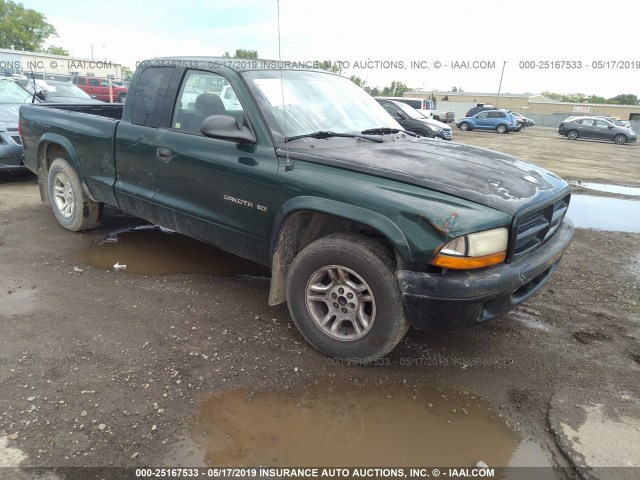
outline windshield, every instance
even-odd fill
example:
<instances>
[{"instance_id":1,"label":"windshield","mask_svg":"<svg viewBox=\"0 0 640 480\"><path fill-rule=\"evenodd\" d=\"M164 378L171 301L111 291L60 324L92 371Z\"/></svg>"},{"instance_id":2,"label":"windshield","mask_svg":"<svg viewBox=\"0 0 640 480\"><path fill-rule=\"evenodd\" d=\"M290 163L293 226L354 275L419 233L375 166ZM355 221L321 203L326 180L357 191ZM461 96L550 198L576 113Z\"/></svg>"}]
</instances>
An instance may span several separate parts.
<instances>
[{"instance_id":1,"label":"windshield","mask_svg":"<svg viewBox=\"0 0 640 480\"><path fill-rule=\"evenodd\" d=\"M396 106L402 110L405 114L411 118L419 120L423 120L427 118L427 117L417 110L409 105L406 104L402 102L395 102Z\"/></svg>"},{"instance_id":2,"label":"windshield","mask_svg":"<svg viewBox=\"0 0 640 480\"><path fill-rule=\"evenodd\" d=\"M305 135L320 131L329 131L339 133L359 133L365 130L379 128L403 129L398 123L369 95L346 78L327 73L303 71L271 71L249 71L242 74L252 91L277 143L281 143L287 137Z\"/></svg>"},{"instance_id":3,"label":"windshield","mask_svg":"<svg viewBox=\"0 0 640 480\"><path fill-rule=\"evenodd\" d=\"M86 99L91 99L90 95L87 94L83 91L74 85L70 84L62 83L50 84L52 83L39 84L38 82L38 86L42 88L45 92L48 97L70 97Z\"/></svg>"},{"instance_id":4,"label":"windshield","mask_svg":"<svg viewBox=\"0 0 640 480\"><path fill-rule=\"evenodd\" d=\"M32 95L11 80L0 80L0 103L6 104L25 103L31 103L32 99Z\"/></svg>"}]
</instances>

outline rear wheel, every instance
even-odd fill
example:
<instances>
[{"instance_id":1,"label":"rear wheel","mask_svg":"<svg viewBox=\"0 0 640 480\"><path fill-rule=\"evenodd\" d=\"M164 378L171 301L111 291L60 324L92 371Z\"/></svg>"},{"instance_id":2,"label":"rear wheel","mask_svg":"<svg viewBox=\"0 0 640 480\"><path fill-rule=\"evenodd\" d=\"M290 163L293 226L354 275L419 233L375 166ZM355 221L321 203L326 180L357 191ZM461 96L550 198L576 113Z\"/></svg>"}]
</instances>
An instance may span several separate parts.
<instances>
[{"instance_id":1,"label":"rear wheel","mask_svg":"<svg viewBox=\"0 0 640 480\"><path fill-rule=\"evenodd\" d=\"M120 93L118 97L118 102L120 103L125 103L126 93Z\"/></svg>"},{"instance_id":2,"label":"rear wheel","mask_svg":"<svg viewBox=\"0 0 640 480\"><path fill-rule=\"evenodd\" d=\"M627 141L627 137L623 134L619 134L614 137L614 142L617 144L622 145L626 143Z\"/></svg>"},{"instance_id":3,"label":"rear wheel","mask_svg":"<svg viewBox=\"0 0 640 480\"><path fill-rule=\"evenodd\" d=\"M471 130L470 129L470 127L468 123L467 122L463 122L459 125L459 129L463 131Z\"/></svg>"},{"instance_id":4,"label":"rear wheel","mask_svg":"<svg viewBox=\"0 0 640 480\"><path fill-rule=\"evenodd\" d=\"M88 230L96 227L100 222L101 204L92 200L84 190L81 182L76 172L66 159L58 158L52 162L48 175L48 191L51 205L55 216L60 225L69 230L74 231Z\"/></svg>"},{"instance_id":5,"label":"rear wheel","mask_svg":"<svg viewBox=\"0 0 640 480\"><path fill-rule=\"evenodd\" d=\"M572 130L567 133L567 138L570 140L574 140L578 139L579 135L579 134L576 130Z\"/></svg>"},{"instance_id":6,"label":"rear wheel","mask_svg":"<svg viewBox=\"0 0 640 480\"><path fill-rule=\"evenodd\" d=\"M315 241L302 250L293 261L287 280L286 298L290 313L296 326L307 341L318 350L333 357L357 363L362 363L383 357L391 351L405 335L409 327L395 275L395 259L392 253L380 243L365 236L353 234L333 234Z\"/></svg>"},{"instance_id":7,"label":"rear wheel","mask_svg":"<svg viewBox=\"0 0 640 480\"><path fill-rule=\"evenodd\" d=\"M506 126L502 124L497 126L497 132L500 134L504 134L508 133L508 130Z\"/></svg>"}]
</instances>

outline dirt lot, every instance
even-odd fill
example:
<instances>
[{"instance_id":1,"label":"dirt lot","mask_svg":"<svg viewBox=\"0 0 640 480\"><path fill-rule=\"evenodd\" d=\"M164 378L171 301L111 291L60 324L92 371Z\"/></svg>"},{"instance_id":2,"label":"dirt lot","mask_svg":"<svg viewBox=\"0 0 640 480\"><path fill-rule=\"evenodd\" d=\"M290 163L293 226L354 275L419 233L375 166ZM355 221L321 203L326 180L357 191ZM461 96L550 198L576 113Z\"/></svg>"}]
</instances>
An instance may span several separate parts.
<instances>
[{"instance_id":1,"label":"dirt lot","mask_svg":"<svg viewBox=\"0 0 640 480\"><path fill-rule=\"evenodd\" d=\"M528 128L523 131L505 135L484 131L460 131L453 125L453 135L454 141L483 147L511 154L535 163L549 170L567 180L583 181L587 180L622 185L640 185L640 143L619 146L610 142L595 140L581 140L571 141L557 133L557 129L537 127Z\"/></svg>"},{"instance_id":2,"label":"dirt lot","mask_svg":"<svg viewBox=\"0 0 640 480\"><path fill-rule=\"evenodd\" d=\"M412 398L422 400L435 392L454 392L483 399L491 415L542 450L544 462L561 466L590 463L587 455L570 455L571 433L585 424L587 408L600 408L604 421L614 424L640 417L638 378L640 367L640 234L578 230L572 245L550 284L539 294L509 315L481 328L453 333L412 332L381 365L361 367L337 364L307 346L293 326L285 306L267 307L268 281L241 262L231 277L192 272L167 275L126 273L87 264L79 259L114 233L142 223L110 211L99 229L78 235L59 228L49 208L40 204L34 177L0 176L0 440L0 462L10 454L24 466L126 466L173 464L188 466L201 462L190 443L206 436L198 426L198 438L191 440L191 427L199 421L200 406L214 395L245 388L251 397L278 391L294 397L307 388L327 390L362 385L416 392ZM454 140L518 154L568 178L640 185L639 147L590 142L569 142L550 130L532 128L522 133L506 135L454 131ZM180 262L169 249L154 251L151 263ZM199 243L189 248L197 258L218 254ZM625 449L626 439L614 438L607 441L617 452ZM372 438L392 448L396 438ZM454 453L465 450L461 444L452 444ZM558 477L572 474L557 470Z\"/></svg>"}]
</instances>

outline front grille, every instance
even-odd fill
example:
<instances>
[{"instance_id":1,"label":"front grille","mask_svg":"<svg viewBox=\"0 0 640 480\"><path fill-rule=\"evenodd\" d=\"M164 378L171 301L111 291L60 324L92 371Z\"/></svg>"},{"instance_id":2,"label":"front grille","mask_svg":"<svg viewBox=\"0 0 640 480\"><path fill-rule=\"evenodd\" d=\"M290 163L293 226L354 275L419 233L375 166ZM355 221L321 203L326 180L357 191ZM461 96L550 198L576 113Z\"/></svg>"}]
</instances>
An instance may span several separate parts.
<instances>
[{"instance_id":1,"label":"front grille","mask_svg":"<svg viewBox=\"0 0 640 480\"><path fill-rule=\"evenodd\" d=\"M554 199L540 206L536 205L531 209L526 209L522 212L516 215L512 231L512 238L509 259L514 260L524 254L538 247L554 234L557 229L560 225L568 209L571 195L567 194L559 199Z\"/></svg>"}]
</instances>

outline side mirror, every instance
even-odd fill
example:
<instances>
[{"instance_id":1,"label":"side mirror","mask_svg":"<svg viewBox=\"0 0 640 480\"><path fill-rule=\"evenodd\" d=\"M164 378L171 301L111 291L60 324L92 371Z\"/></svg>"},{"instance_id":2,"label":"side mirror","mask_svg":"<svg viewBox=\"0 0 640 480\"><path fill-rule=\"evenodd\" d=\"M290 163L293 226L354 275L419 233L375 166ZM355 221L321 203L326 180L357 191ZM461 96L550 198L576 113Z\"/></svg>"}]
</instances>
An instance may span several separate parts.
<instances>
[{"instance_id":1,"label":"side mirror","mask_svg":"<svg viewBox=\"0 0 640 480\"><path fill-rule=\"evenodd\" d=\"M41 100L45 100L46 98L44 91L40 90L37 90L36 93L36 97L40 99Z\"/></svg>"},{"instance_id":2,"label":"side mirror","mask_svg":"<svg viewBox=\"0 0 640 480\"><path fill-rule=\"evenodd\" d=\"M201 127L201 133L207 137L225 140L234 141L238 143L248 144L252 144L256 143L256 139L252 130L246 125L239 126L235 117L228 115L211 115L203 120Z\"/></svg>"},{"instance_id":3,"label":"side mirror","mask_svg":"<svg viewBox=\"0 0 640 480\"><path fill-rule=\"evenodd\" d=\"M400 119L405 119L407 118L406 114L405 114L401 111L397 111L397 117L402 118Z\"/></svg>"},{"instance_id":4,"label":"side mirror","mask_svg":"<svg viewBox=\"0 0 640 480\"><path fill-rule=\"evenodd\" d=\"M96 99L97 97L97 95L95 94L90 94L90 96L92 99Z\"/></svg>"}]
</instances>

